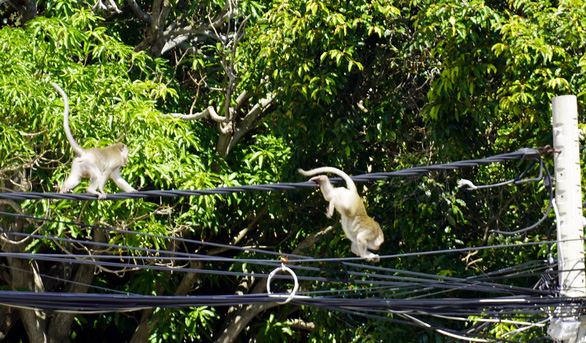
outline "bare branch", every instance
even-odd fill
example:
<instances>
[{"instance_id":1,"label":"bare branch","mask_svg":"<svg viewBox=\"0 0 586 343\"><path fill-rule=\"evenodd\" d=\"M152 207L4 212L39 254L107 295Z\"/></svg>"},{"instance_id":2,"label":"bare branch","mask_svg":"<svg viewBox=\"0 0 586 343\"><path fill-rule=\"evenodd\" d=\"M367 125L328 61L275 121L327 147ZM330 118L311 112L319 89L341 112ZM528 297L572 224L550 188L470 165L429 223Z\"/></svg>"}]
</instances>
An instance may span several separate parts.
<instances>
[{"instance_id":1,"label":"bare branch","mask_svg":"<svg viewBox=\"0 0 586 343\"><path fill-rule=\"evenodd\" d=\"M210 110L214 110L213 109L210 105L209 107L204 110L204 111L196 113L185 114L177 113L170 113L169 115L173 117L182 119L183 120L197 120L208 117L210 114Z\"/></svg>"},{"instance_id":2,"label":"bare branch","mask_svg":"<svg viewBox=\"0 0 586 343\"><path fill-rule=\"evenodd\" d=\"M313 332L317 331L316 330L316 328L315 323L302 321L301 319L292 319L291 322L290 327L294 328L295 329L303 330Z\"/></svg>"},{"instance_id":3,"label":"bare branch","mask_svg":"<svg viewBox=\"0 0 586 343\"><path fill-rule=\"evenodd\" d=\"M239 109L250 97L247 91L245 89L236 100L236 108Z\"/></svg>"},{"instance_id":4,"label":"bare branch","mask_svg":"<svg viewBox=\"0 0 586 343\"><path fill-rule=\"evenodd\" d=\"M253 128L256 121L265 111L272 103L274 99L274 94L269 94L268 98L261 99L249 112L239 124L232 138L227 151L231 151L237 142L247 133Z\"/></svg>"},{"instance_id":5,"label":"bare branch","mask_svg":"<svg viewBox=\"0 0 586 343\"><path fill-rule=\"evenodd\" d=\"M302 250L311 248L315 243L325 235L333 231L335 227L331 226L329 226L324 229L314 233L309 236L299 243L297 247L293 250L292 254L299 254L303 251Z\"/></svg>"},{"instance_id":6,"label":"bare branch","mask_svg":"<svg viewBox=\"0 0 586 343\"><path fill-rule=\"evenodd\" d=\"M208 117L208 116L212 118L214 121L219 122L225 122L227 121L226 117L219 116L215 110L212 106L208 106L204 111L196 113L185 114L177 113L171 113L168 115L185 120L197 120Z\"/></svg>"},{"instance_id":7,"label":"bare branch","mask_svg":"<svg viewBox=\"0 0 586 343\"><path fill-rule=\"evenodd\" d=\"M183 46L185 42L187 42L190 36L188 35L180 35L176 37L168 40L167 40L161 51L161 54L164 54L177 47L183 47L184 50L188 51L189 50L193 49L193 53L196 50L190 45Z\"/></svg>"},{"instance_id":8,"label":"bare branch","mask_svg":"<svg viewBox=\"0 0 586 343\"><path fill-rule=\"evenodd\" d=\"M151 16L145 13L139 6L135 0L127 0L128 3L135 15L140 19L148 23L150 23L151 20Z\"/></svg>"},{"instance_id":9,"label":"bare branch","mask_svg":"<svg viewBox=\"0 0 586 343\"><path fill-rule=\"evenodd\" d=\"M179 36L183 35L194 36L200 34L205 33L211 37L213 37L212 31L221 27L229 18L237 13L236 11L233 12L225 13L222 15L217 17L212 20L210 19L208 24L202 24L182 26L181 27L178 23L185 18L181 17L179 18L169 25L169 26L163 33L163 38L168 39ZM180 29L176 29L177 26Z\"/></svg>"},{"instance_id":10,"label":"bare branch","mask_svg":"<svg viewBox=\"0 0 586 343\"><path fill-rule=\"evenodd\" d=\"M98 0L97 3L91 8L95 11L102 12L106 12L110 14L119 14L123 12L117 7L116 3L112 0Z\"/></svg>"},{"instance_id":11,"label":"bare branch","mask_svg":"<svg viewBox=\"0 0 586 343\"><path fill-rule=\"evenodd\" d=\"M7 200L2 199L4 200L0 200L0 205L4 204L5 205L11 206L16 212L22 214L22 212L20 208L20 204L13 200Z\"/></svg>"},{"instance_id":12,"label":"bare branch","mask_svg":"<svg viewBox=\"0 0 586 343\"><path fill-rule=\"evenodd\" d=\"M232 240L229 245L237 245L257 224L260 219L267 213L268 208L268 204L265 204L259 212L254 217L245 229L241 230ZM209 251L206 255L216 255L223 252L229 250L229 248L217 248Z\"/></svg>"},{"instance_id":13,"label":"bare branch","mask_svg":"<svg viewBox=\"0 0 586 343\"><path fill-rule=\"evenodd\" d=\"M204 36L224 42L232 40L234 38L229 34L225 35L220 33L215 30L221 27L231 18L238 14L238 8L232 5L232 0L227 0L220 14L214 18L208 20L208 24L198 23L200 24L186 25L180 25L185 19L186 13L182 14L179 18L173 21L162 34L161 38L165 43L161 53L161 55L180 45L184 42L195 36Z\"/></svg>"}]
</instances>

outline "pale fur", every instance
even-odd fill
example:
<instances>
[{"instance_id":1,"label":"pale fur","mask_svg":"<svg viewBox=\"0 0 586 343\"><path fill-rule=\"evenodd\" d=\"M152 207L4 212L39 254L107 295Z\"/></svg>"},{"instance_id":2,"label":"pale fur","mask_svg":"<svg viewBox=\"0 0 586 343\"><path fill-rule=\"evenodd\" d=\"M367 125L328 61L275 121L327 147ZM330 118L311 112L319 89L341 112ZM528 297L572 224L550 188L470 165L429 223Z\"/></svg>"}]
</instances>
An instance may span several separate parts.
<instances>
[{"instance_id":1,"label":"pale fur","mask_svg":"<svg viewBox=\"0 0 586 343\"><path fill-rule=\"evenodd\" d=\"M129 152L128 148L125 144L121 143L114 144L103 148L95 148L83 149L75 140L70 130L68 118L69 114L69 104L67 96L63 90L54 82L50 82L53 87L60 93L64 100L64 129L68 140L76 156L73 161L70 175L64 182L59 193L65 193L73 189L78 186L82 178L90 178L90 184L87 189L87 193L97 195L99 199L105 199L106 195L103 188L110 177L121 189L127 192L135 192L136 190L123 179L120 173L120 168L128 162L128 156Z\"/></svg>"},{"instance_id":2,"label":"pale fur","mask_svg":"<svg viewBox=\"0 0 586 343\"><path fill-rule=\"evenodd\" d=\"M331 218L335 208L341 215L341 224L347 238L352 241L351 251L357 255L369 261L379 262L380 258L377 254L370 253L367 249L378 250L384 241L384 235L378 223L372 218L368 216L363 202L358 193L355 185L351 178L344 172L336 168L330 167L322 167L306 171L302 169L298 169L299 173L305 176L310 176L327 173L335 174L343 178L346 183L346 187L333 187L327 176L323 175L312 177L309 181L314 181L318 183L325 200L329 202L327 213L327 217Z\"/></svg>"}]
</instances>

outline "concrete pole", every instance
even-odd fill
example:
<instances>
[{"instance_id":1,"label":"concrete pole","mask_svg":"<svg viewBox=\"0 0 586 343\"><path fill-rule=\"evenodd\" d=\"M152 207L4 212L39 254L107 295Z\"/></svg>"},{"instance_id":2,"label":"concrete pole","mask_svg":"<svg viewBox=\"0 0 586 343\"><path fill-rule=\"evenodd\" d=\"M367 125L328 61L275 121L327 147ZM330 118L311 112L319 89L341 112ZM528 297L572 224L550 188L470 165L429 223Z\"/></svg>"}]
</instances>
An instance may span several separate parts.
<instances>
[{"instance_id":1,"label":"concrete pole","mask_svg":"<svg viewBox=\"0 0 586 343\"><path fill-rule=\"evenodd\" d=\"M556 219L558 223L557 237L558 241L558 256L559 280L562 297L585 297L586 291L584 257L583 225L579 139L580 134L578 124L577 100L575 95L555 96L552 101L553 131L555 176L555 199L558 210L558 215ZM548 331L552 338L569 342L585 342L584 338L580 337L586 326L574 312L575 308L558 308L560 317L553 319Z\"/></svg>"}]
</instances>

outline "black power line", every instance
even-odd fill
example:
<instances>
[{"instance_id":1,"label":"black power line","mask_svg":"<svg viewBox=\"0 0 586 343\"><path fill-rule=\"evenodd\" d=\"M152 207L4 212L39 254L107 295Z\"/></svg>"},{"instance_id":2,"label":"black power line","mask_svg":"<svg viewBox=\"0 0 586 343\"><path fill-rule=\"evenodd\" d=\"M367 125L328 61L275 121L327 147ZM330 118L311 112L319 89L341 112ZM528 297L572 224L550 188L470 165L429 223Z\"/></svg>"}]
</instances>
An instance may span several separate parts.
<instances>
[{"instance_id":1,"label":"black power line","mask_svg":"<svg viewBox=\"0 0 586 343\"><path fill-rule=\"evenodd\" d=\"M512 160L540 160L540 155L538 150L530 148L524 148L514 152L501 154L481 159L471 160L466 160L443 164L413 167L391 172L382 172L358 175L352 177L353 181L360 182L372 181L396 177L417 176L426 174L434 171L451 170L464 168ZM155 197L182 197L221 194L229 194L241 192L258 191L279 191L295 189L317 187L315 182L306 181L306 182L281 183L257 185L249 185L217 188L204 190L152 190L124 193L107 194L107 200L112 200L133 199ZM98 200L95 195L84 193L65 194L55 193L29 192L16 192L12 193L0 193L0 199L23 200L55 199L66 200ZM340 182L341 178L330 178L333 183Z\"/></svg>"}]
</instances>

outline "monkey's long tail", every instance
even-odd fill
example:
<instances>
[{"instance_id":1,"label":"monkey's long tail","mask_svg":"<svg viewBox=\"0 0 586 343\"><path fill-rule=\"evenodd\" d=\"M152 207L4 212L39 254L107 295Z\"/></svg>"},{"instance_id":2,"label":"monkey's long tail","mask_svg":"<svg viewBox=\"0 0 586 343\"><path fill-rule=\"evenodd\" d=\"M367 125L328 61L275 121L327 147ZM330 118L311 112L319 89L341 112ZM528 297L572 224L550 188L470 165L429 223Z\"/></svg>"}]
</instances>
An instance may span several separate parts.
<instances>
[{"instance_id":1,"label":"monkey's long tail","mask_svg":"<svg viewBox=\"0 0 586 343\"><path fill-rule=\"evenodd\" d=\"M65 92L61 88L61 87L50 80L50 84L59 92L62 97L64 101L64 119L63 119L66 136L74 151L77 155L81 155L83 153L83 149L81 147L76 141L73 136L70 130L68 118L69 116L69 105L68 98Z\"/></svg>"},{"instance_id":2,"label":"monkey's long tail","mask_svg":"<svg viewBox=\"0 0 586 343\"><path fill-rule=\"evenodd\" d=\"M339 169L334 167L320 167L306 171L300 168L299 167L298 172L305 176L312 176L327 173L331 173L340 176L346 182L348 190L356 190L355 184L351 178L346 173Z\"/></svg>"}]
</instances>

